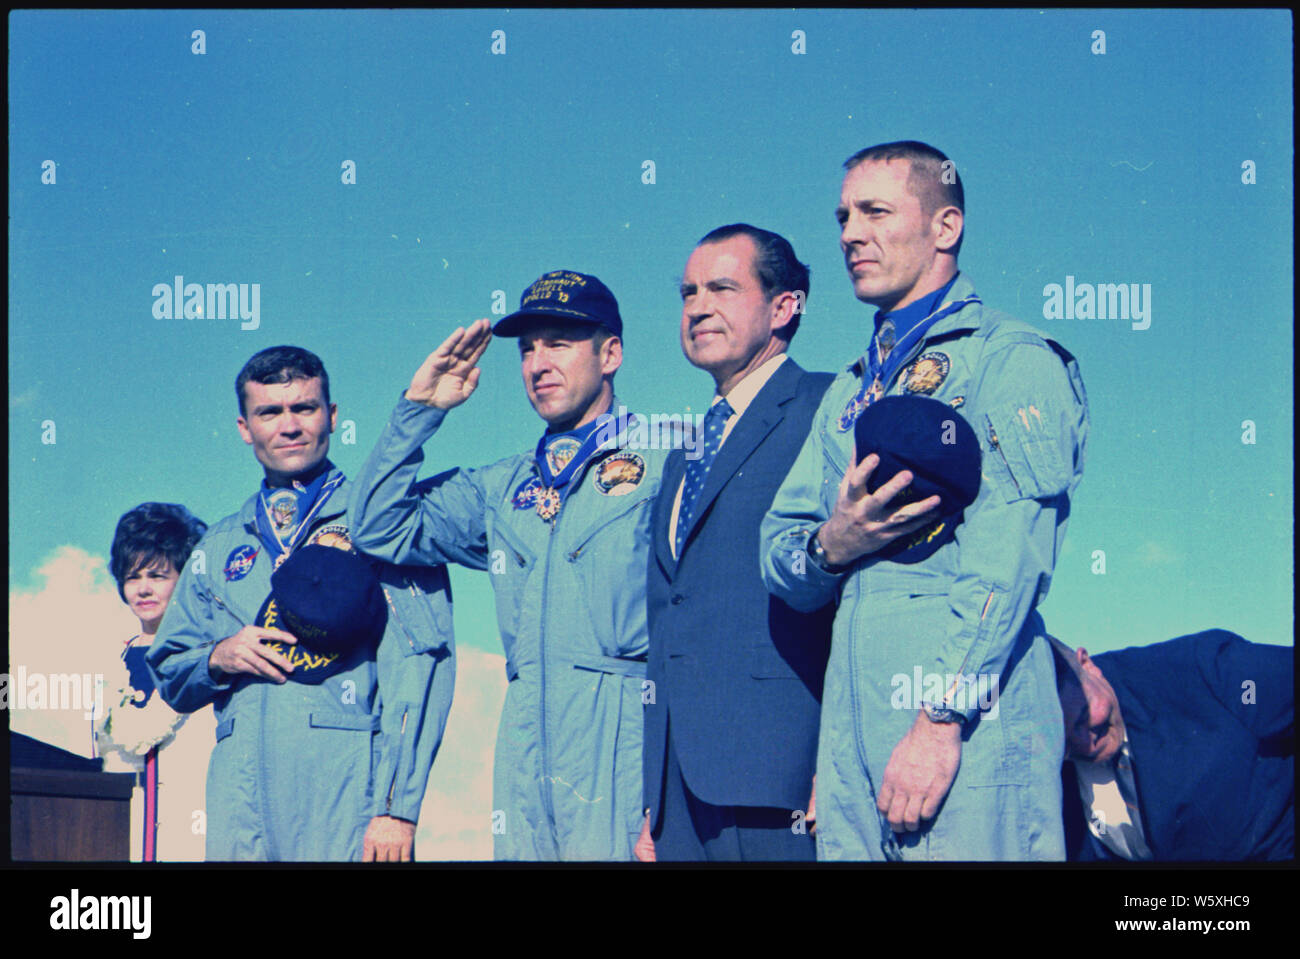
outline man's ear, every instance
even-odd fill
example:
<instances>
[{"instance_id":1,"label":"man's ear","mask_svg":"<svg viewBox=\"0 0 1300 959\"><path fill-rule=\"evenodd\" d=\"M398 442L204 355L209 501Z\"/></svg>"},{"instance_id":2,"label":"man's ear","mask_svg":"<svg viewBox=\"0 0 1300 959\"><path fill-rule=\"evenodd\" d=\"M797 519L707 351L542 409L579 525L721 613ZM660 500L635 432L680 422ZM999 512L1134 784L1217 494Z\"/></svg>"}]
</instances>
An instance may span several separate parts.
<instances>
[{"instance_id":1,"label":"man's ear","mask_svg":"<svg viewBox=\"0 0 1300 959\"><path fill-rule=\"evenodd\" d=\"M797 294L792 291L784 291L775 295L772 302L773 310L771 325L771 332L775 334L787 328L801 310L803 306L802 293Z\"/></svg>"},{"instance_id":2,"label":"man's ear","mask_svg":"<svg viewBox=\"0 0 1300 959\"><path fill-rule=\"evenodd\" d=\"M1091 676L1097 677L1102 675L1100 669L1090 657L1084 647L1079 647L1076 652L1076 658L1079 665L1084 672Z\"/></svg>"},{"instance_id":3,"label":"man's ear","mask_svg":"<svg viewBox=\"0 0 1300 959\"><path fill-rule=\"evenodd\" d=\"M621 366L623 357L621 339L617 336L610 336L601 346L602 358L602 365L601 369L603 375L613 375Z\"/></svg>"},{"instance_id":4,"label":"man's ear","mask_svg":"<svg viewBox=\"0 0 1300 959\"><path fill-rule=\"evenodd\" d=\"M936 211L932 219L932 228L936 237L935 246L940 253L950 253L961 238L964 227L964 217L961 210L954 206L945 206Z\"/></svg>"},{"instance_id":5,"label":"man's ear","mask_svg":"<svg viewBox=\"0 0 1300 959\"><path fill-rule=\"evenodd\" d=\"M237 427L244 442L248 445L253 445L253 438L244 416L237 417Z\"/></svg>"}]
</instances>

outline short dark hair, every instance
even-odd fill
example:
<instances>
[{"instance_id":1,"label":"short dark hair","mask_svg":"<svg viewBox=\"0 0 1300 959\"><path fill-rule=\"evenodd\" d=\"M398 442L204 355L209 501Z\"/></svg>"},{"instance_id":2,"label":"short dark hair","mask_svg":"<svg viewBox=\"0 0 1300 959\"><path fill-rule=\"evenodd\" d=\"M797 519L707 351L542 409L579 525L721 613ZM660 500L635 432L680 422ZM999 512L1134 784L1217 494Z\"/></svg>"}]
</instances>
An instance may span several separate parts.
<instances>
[{"instance_id":1,"label":"short dark hair","mask_svg":"<svg viewBox=\"0 0 1300 959\"><path fill-rule=\"evenodd\" d=\"M945 206L954 206L964 214L964 188L955 164L941 151L921 141L906 140L880 144L860 150L848 158L843 165L847 172L866 162L887 162L897 159L906 159L909 163L908 187L920 201L923 212L928 216ZM958 255L964 232L950 252Z\"/></svg>"},{"instance_id":2,"label":"short dark hair","mask_svg":"<svg viewBox=\"0 0 1300 959\"><path fill-rule=\"evenodd\" d=\"M250 381L262 384L290 383L294 379L321 378L324 405L328 408L330 404L329 379L323 363L316 355L307 350L292 346L274 346L260 351L250 358L239 372L235 382L240 414L246 416L244 385Z\"/></svg>"},{"instance_id":3,"label":"short dark hair","mask_svg":"<svg viewBox=\"0 0 1300 959\"><path fill-rule=\"evenodd\" d=\"M110 572L117 584L119 595L125 602L124 584L128 576L160 559L167 560L179 572L207 529L207 525L179 504L148 502L136 507L121 516L116 527L110 551Z\"/></svg>"},{"instance_id":4,"label":"short dark hair","mask_svg":"<svg viewBox=\"0 0 1300 959\"><path fill-rule=\"evenodd\" d=\"M804 306L810 293L810 267L799 261L789 241L780 235L745 223L737 223L716 228L704 236L696 246L720 242L735 236L742 235L749 237L757 249L754 266L763 294L770 300L777 294L787 292L801 292ZM801 306L787 325L777 332L778 336L788 342L797 331L803 310Z\"/></svg>"}]
</instances>

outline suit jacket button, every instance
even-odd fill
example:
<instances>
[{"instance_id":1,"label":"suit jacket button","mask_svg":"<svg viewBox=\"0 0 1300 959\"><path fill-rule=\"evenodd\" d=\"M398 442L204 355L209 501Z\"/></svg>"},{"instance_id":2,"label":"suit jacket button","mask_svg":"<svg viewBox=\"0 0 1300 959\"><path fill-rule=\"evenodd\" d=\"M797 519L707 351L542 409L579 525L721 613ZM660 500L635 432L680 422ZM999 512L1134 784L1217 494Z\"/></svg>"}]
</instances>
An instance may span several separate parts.
<instances>
[{"instance_id":1,"label":"suit jacket button","mask_svg":"<svg viewBox=\"0 0 1300 959\"><path fill-rule=\"evenodd\" d=\"M679 605L683 602L685 597L681 594L673 594L671 601L672 605Z\"/></svg>"}]
</instances>

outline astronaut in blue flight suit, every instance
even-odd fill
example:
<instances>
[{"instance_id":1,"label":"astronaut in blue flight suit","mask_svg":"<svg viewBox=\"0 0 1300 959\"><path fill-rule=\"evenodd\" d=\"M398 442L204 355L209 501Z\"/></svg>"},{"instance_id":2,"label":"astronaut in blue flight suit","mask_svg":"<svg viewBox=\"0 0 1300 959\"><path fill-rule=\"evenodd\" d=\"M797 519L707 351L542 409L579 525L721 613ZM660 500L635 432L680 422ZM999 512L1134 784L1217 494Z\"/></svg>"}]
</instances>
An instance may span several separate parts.
<instances>
[{"instance_id":1,"label":"astronaut in blue flight suit","mask_svg":"<svg viewBox=\"0 0 1300 959\"><path fill-rule=\"evenodd\" d=\"M547 428L536 449L475 469L456 469L417 483L423 444L435 433L448 411L466 401L479 381L477 362L491 339L487 319L454 332L419 368L358 478L351 507L357 544L367 552L397 563L455 563L490 572L509 681L495 749L492 825L495 858L533 860L630 860L641 819L642 710L647 636L645 589L651 510L669 449L637 440L637 418L621 415L611 381L622 360L622 323L614 295L594 276L562 270L545 274L523 293L520 310L496 323L496 336L518 337L525 391Z\"/></svg>"},{"instance_id":2,"label":"astronaut in blue flight suit","mask_svg":"<svg viewBox=\"0 0 1300 959\"><path fill-rule=\"evenodd\" d=\"M263 486L238 511L211 526L186 564L146 660L166 703L183 713L213 702L218 726L206 785L206 857L210 860L400 861L412 859L415 827L430 769L444 730L454 687L454 653L449 584L445 567L416 569L380 564L377 573L390 610L379 645L340 657L327 678L308 680L303 648L288 631L259 625L259 611L271 590L271 571L300 546L317 545L349 549L348 483L326 456L337 413L329 398L328 376L316 355L295 347L273 347L252 356L237 378L240 432L265 470Z\"/></svg>"},{"instance_id":3,"label":"astronaut in blue flight suit","mask_svg":"<svg viewBox=\"0 0 1300 959\"><path fill-rule=\"evenodd\" d=\"M1036 607L1045 597L1064 536L1070 498L1082 475L1088 420L1085 392L1074 357L1046 335L982 306L970 281L956 270L964 217L960 177L944 155L926 144L906 141L862 150L847 161L840 202L841 246L857 298L877 306L875 338L867 353L836 377L814 418L812 431L762 524L764 579L771 591L797 608L812 609L839 597L823 703L817 766L818 857L824 859L1063 860L1059 772L1063 743L1050 645ZM931 395L964 416L981 438L982 476L979 493L950 540L916 563L874 555L901 536L925 539L933 529L935 497L901 506L890 502L913 478L903 471L868 495L874 455L855 463L854 422L859 412L882 395Z\"/></svg>"}]
</instances>

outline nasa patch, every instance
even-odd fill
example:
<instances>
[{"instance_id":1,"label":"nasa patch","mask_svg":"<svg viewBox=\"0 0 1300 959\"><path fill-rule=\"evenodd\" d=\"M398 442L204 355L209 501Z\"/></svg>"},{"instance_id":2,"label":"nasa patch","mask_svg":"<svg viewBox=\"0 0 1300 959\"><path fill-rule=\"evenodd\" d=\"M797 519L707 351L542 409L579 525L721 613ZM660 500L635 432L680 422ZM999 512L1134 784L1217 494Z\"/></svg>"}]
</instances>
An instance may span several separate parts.
<instances>
[{"instance_id":1,"label":"nasa patch","mask_svg":"<svg viewBox=\"0 0 1300 959\"><path fill-rule=\"evenodd\" d=\"M513 508L517 510L533 509L536 505L538 494L542 487L542 482L534 476L525 480L516 488L511 500Z\"/></svg>"},{"instance_id":2,"label":"nasa patch","mask_svg":"<svg viewBox=\"0 0 1300 959\"><path fill-rule=\"evenodd\" d=\"M228 555L224 568L224 574L227 582L240 580L250 572L256 560L259 551L256 547L246 544L235 549Z\"/></svg>"},{"instance_id":3,"label":"nasa patch","mask_svg":"<svg viewBox=\"0 0 1300 959\"><path fill-rule=\"evenodd\" d=\"M606 458L593 473L593 484L600 493L609 496L622 496L634 490L643 480L646 469L644 460L639 454L628 452L621 452Z\"/></svg>"}]
</instances>

